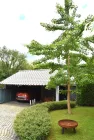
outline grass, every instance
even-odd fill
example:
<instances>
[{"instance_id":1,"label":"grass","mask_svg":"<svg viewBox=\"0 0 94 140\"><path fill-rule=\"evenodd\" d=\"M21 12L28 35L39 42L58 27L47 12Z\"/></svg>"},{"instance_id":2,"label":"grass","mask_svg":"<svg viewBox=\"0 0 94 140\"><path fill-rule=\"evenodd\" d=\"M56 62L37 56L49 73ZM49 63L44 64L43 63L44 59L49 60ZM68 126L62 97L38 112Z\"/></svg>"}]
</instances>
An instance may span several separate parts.
<instances>
[{"instance_id":1,"label":"grass","mask_svg":"<svg viewBox=\"0 0 94 140\"><path fill-rule=\"evenodd\" d=\"M52 123L52 127L51 132L47 140L93 140L94 138L94 107L77 107L73 109L72 108L72 113L71 115L67 114L67 110L59 110L50 112ZM61 129L62 128L58 125L58 121L62 119L69 119L76 120L78 123L78 127L76 129L76 133L74 133L72 129L67 129L64 134L62 134Z\"/></svg>"}]
</instances>

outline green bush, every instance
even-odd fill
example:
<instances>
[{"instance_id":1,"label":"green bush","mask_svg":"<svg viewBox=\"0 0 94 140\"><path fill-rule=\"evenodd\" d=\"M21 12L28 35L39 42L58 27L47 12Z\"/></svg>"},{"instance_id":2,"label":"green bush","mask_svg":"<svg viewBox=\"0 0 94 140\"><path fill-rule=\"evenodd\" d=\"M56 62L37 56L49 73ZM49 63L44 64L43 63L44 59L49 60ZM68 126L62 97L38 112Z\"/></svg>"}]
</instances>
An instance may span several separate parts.
<instances>
[{"instance_id":1,"label":"green bush","mask_svg":"<svg viewBox=\"0 0 94 140\"><path fill-rule=\"evenodd\" d=\"M27 108L23 110L23 111L18 114L14 122L14 128L20 139L21 140L45 140L45 139L48 135L50 131L51 127L51 123L50 118L48 111L50 111L58 109L65 109L67 108L67 104L66 101L55 102L55 101L53 102L47 102L40 104L35 105ZM75 107L75 103L73 102L71 102L71 107Z\"/></svg>"},{"instance_id":2,"label":"green bush","mask_svg":"<svg viewBox=\"0 0 94 140\"><path fill-rule=\"evenodd\" d=\"M78 95L77 93L77 97L76 101L77 105L82 105L82 100L80 92Z\"/></svg>"},{"instance_id":3,"label":"green bush","mask_svg":"<svg viewBox=\"0 0 94 140\"><path fill-rule=\"evenodd\" d=\"M48 134L51 126L50 123L50 119L49 115L47 111L47 108L43 107L44 106L38 107L39 106L35 107L30 107L26 109L25 109L19 114L14 122L14 128L16 131L21 140L43 140L45 136L46 137Z\"/></svg>"},{"instance_id":4,"label":"green bush","mask_svg":"<svg viewBox=\"0 0 94 140\"><path fill-rule=\"evenodd\" d=\"M56 110L65 109L67 108L67 104L66 99L65 101L61 101L57 102L56 101L50 102L42 103L42 105L48 108L48 111ZM75 102L73 101L71 101L71 106L72 108L75 107Z\"/></svg>"},{"instance_id":5,"label":"green bush","mask_svg":"<svg viewBox=\"0 0 94 140\"><path fill-rule=\"evenodd\" d=\"M78 105L87 106L94 106L94 84L87 84L82 87L81 88L81 94L78 94L77 97L77 103Z\"/></svg>"}]
</instances>

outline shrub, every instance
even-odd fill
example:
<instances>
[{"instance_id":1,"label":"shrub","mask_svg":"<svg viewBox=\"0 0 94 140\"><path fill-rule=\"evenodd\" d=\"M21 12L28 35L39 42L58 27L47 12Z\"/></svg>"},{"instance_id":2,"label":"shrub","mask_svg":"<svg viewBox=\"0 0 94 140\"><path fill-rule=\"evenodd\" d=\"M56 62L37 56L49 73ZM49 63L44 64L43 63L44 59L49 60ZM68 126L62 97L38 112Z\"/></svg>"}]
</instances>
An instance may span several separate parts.
<instances>
[{"instance_id":1,"label":"shrub","mask_svg":"<svg viewBox=\"0 0 94 140\"><path fill-rule=\"evenodd\" d=\"M58 109L66 109L67 107L66 101L55 102L55 101L53 102L47 102L40 104L35 105L27 108L23 110L23 111L18 114L14 122L14 128L20 139L21 140L45 140L45 139L48 135L50 131L51 127L51 123L50 118L48 111L50 111ZM71 107L75 107L75 103L73 102L71 102Z\"/></svg>"},{"instance_id":2,"label":"shrub","mask_svg":"<svg viewBox=\"0 0 94 140\"><path fill-rule=\"evenodd\" d=\"M42 106L38 107L38 106L36 107L30 107L26 109L25 109L19 114L14 122L14 128L16 131L21 140L43 140L45 136L46 137L48 134L51 126L50 123L50 118L46 108Z\"/></svg>"},{"instance_id":3,"label":"shrub","mask_svg":"<svg viewBox=\"0 0 94 140\"><path fill-rule=\"evenodd\" d=\"M67 108L67 102L66 101L62 101L56 102L57 101L54 101L50 102L42 103L42 105L48 108L48 111L56 110L65 109ZM71 106L72 108L75 107L75 102L72 102L71 100Z\"/></svg>"},{"instance_id":4,"label":"shrub","mask_svg":"<svg viewBox=\"0 0 94 140\"><path fill-rule=\"evenodd\" d=\"M89 106L94 106L94 84L87 84L82 87L81 88L81 94L78 94L77 97L77 103L78 105Z\"/></svg>"}]
</instances>

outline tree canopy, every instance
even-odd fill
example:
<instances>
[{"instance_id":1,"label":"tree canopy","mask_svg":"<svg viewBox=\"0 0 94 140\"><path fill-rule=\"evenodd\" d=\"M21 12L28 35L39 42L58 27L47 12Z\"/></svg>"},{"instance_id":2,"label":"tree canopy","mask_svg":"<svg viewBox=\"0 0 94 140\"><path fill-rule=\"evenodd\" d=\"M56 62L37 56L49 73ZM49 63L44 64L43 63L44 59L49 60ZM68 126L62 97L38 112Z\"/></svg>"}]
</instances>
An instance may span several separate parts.
<instances>
[{"instance_id":1,"label":"tree canopy","mask_svg":"<svg viewBox=\"0 0 94 140\"><path fill-rule=\"evenodd\" d=\"M32 66L27 62L26 57L25 55L15 50L12 50L8 49L5 45L4 47L0 48L0 81L17 72L20 70L28 69L32 69Z\"/></svg>"},{"instance_id":2,"label":"tree canopy","mask_svg":"<svg viewBox=\"0 0 94 140\"><path fill-rule=\"evenodd\" d=\"M32 40L30 44L26 45L32 55L42 55L43 57L39 60L33 63L36 64L36 68L49 68L53 71L58 70L56 75L50 79L50 81L48 84L49 87L55 87L59 85L67 85L67 89L68 91L67 95L68 105L68 113L71 113L70 106L70 91L71 91L70 87L71 83L76 83L76 79L77 75L77 73L78 75L80 68L82 72L81 65L82 60L85 64L88 62L89 59L88 54L89 51L93 52L91 54L90 60L92 58L94 54L92 45L90 44L93 43L94 43L94 35L87 37L84 36L86 30L87 31L91 31L92 27L92 23L94 22L94 16L91 15L87 16L87 18L83 20L80 19L81 15L77 14L77 6L74 5L71 0L65 0L65 6L63 7L59 4L56 5L57 13L59 14L59 18L57 19L52 19L50 24L45 23L41 23L41 27L42 25L46 30L50 31L54 31L58 30L62 31L61 35L54 41L50 44L46 45L41 44L38 42L34 40L33 41Z\"/></svg>"}]
</instances>

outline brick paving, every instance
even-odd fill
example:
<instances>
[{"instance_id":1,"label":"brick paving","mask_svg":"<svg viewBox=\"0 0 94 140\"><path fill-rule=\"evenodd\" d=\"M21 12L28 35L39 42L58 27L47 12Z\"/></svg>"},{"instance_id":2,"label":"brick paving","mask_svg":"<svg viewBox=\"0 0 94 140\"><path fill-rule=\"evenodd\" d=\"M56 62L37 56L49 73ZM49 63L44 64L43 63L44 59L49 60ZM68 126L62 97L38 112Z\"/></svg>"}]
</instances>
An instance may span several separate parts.
<instances>
[{"instance_id":1,"label":"brick paving","mask_svg":"<svg viewBox=\"0 0 94 140\"><path fill-rule=\"evenodd\" d=\"M19 139L14 131L13 127L13 123L15 118L18 113L26 107L30 105L27 103L9 102L11 103L8 103L0 104L0 140L19 140Z\"/></svg>"}]
</instances>

